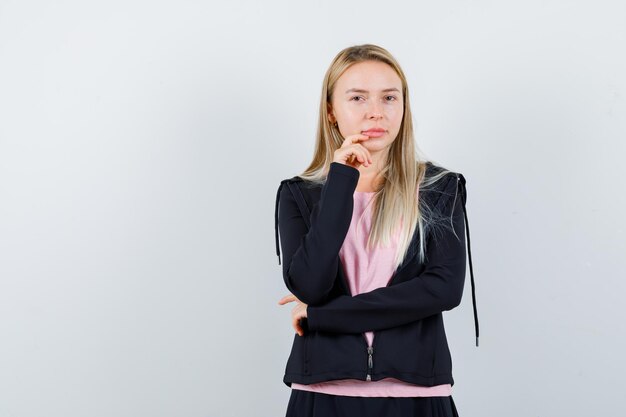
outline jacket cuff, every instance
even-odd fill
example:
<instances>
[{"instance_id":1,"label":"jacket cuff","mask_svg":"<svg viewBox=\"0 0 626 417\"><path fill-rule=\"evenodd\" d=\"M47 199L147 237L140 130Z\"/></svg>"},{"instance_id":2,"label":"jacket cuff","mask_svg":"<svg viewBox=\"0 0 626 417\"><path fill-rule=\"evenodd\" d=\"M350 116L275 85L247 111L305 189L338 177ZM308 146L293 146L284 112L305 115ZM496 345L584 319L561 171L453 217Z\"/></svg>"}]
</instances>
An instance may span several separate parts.
<instances>
[{"instance_id":1,"label":"jacket cuff","mask_svg":"<svg viewBox=\"0 0 626 417\"><path fill-rule=\"evenodd\" d=\"M319 327L317 321L317 311L316 307L309 305L307 305L307 327L309 331L318 331Z\"/></svg>"},{"instance_id":2,"label":"jacket cuff","mask_svg":"<svg viewBox=\"0 0 626 417\"><path fill-rule=\"evenodd\" d=\"M329 175L334 174L339 174L348 176L358 181L360 174L359 170L351 166L337 162L331 162L329 170Z\"/></svg>"}]
</instances>

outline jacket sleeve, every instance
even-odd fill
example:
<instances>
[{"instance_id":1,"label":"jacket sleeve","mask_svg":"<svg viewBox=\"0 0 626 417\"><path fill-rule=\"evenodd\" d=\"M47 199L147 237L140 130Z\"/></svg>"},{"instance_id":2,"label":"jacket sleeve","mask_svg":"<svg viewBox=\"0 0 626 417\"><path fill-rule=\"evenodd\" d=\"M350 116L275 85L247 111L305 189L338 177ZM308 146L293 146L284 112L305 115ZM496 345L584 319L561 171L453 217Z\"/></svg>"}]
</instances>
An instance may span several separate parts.
<instances>
[{"instance_id":1,"label":"jacket sleeve","mask_svg":"<svg viewBox=\"0 0 626 417\"><path fill-rule=\"evenodd\" d=\"M428 239L426 265L422 273L406 281L353 296L342 295L318 306L307 306L307 324L310 331L323 331L349 333L372 331L399 326L454 308L460 304L463 292L466 267L463 204L458 176L451 176L447 183L442 199L443 213L448 219L452 218L452 223L455 233L447 227L433 239L433 233Z\"/></svg>"},{"instance_id":2,"label":"jacket sleeve","mask_svg":"<svg viewBox=\"0 0 626 417\"><path fill-rule=\"evenodd\" d=\"M307 232L307 227L294 197L288 187L283 187L280 191L279 218L280 241L283 254L283 278L288 289L300 300L309 305L318 304L325 300L333 287L339 265L339 252L349 228L353 212L353 195L357 185L360 173L356 168L333 161L330 166L326 181L322 188L319 203L312 209L310 217L310 227Z\"/></svg>"}]
</instances>

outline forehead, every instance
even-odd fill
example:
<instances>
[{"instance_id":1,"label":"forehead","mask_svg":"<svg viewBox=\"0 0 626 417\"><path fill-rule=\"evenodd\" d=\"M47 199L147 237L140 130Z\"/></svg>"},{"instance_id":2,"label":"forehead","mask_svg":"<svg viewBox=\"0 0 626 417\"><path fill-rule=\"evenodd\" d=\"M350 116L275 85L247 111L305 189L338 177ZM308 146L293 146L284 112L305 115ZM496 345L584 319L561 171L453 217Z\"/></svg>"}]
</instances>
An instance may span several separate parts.
<instances>
[{"instance_id":1,"label":"forehead","mask_svg":"<svg viewBox=\"0 0 626 417\"><path fill-rule=\"evenodd\" d=\"M339 78L336 85L336 91L342 94L348 89L352 88L356 88L368 90L372 92L395 87L402 92L402 83L400 78L393 68L386 63L375 61L366 61L351 65Z\"/></svg>"}]
</instances>

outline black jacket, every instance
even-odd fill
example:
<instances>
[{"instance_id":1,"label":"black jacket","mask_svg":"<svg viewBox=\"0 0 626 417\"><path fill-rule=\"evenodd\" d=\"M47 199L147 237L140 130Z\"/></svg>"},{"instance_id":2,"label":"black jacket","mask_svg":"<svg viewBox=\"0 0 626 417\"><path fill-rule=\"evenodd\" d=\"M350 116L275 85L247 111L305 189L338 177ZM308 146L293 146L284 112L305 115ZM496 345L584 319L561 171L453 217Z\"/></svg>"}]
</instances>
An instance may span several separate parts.
<instances>
[{"instance_id":1,"label":"black jacket","mask_svg":"<svg viewBox=\"0 0 626 417\"><path fill-rule=\"evenodd\" d=\"M337 379L352 378L364 380L378 380L389 377L420 385L431 386L448 383L453 384L451 357L447 342L442 313L460 304L464 287L466 268L465 224L470 261L476 340L478 347L478 326L469 240L469 229L465 207L466 198L465 179L461 173L450 173L426 190L420 190L420 198L428 198L429 206L452 222L453 227L426 233L426 263L417 262L418 228L414 233L407 255L386 286L352 297L342 267L339 252L349 228L353 212L353 196L360 174L358 169L340 163L332 162L324 186L315 185L296 176L282 181L277 191L275 217L276 249L280 265L279 228L283 255L283 279L290 292L307 305L307 318L302 321L304 337L295 333L292 347L286 366L283 382L290 387L292 382L307 384ZM367 349L366 331L375 331L372 349ZM428 161L426 175L430 176L440 168Z\"/></svg>"}]
</instances>

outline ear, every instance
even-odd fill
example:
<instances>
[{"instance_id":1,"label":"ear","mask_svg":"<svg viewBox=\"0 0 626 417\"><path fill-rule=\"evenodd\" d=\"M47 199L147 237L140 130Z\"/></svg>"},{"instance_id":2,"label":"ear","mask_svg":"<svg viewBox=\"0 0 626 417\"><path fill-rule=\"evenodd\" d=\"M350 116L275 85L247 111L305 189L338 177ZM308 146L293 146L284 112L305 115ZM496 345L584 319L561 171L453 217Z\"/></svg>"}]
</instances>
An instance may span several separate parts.
<instances>
[{"instance_id":1,"label":"ear","mask_svg":"<svg viewBox=\"0 0 626 417\"><path fill-rule=\"evenodd\" d=\"M333 124L334 124L336 120L332 111L332 107L329 102L328 104L327 102L327 117L330 123Z\"/></svg>"}]
</instances>

